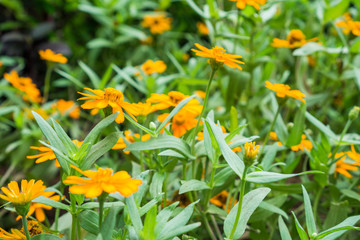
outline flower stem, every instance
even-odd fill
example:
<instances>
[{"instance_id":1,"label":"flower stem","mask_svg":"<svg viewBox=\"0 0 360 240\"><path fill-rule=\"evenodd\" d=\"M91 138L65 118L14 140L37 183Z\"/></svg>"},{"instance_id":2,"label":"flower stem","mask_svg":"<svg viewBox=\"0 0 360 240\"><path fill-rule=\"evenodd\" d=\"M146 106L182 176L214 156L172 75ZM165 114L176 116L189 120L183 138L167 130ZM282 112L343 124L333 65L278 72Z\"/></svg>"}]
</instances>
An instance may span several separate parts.
<instances>
[{"instance_id":1,"label":"flower stem","mask_svg":"<svg viewBox=\"0 0 360 240\"><path fill-rule=\"evenodd\" d=\"M99 200L99 231L101 228L102 224L103 214L104 202L103 200Z\"/></svg>"},{"instance_id":2,"label":"flower stem","mask_svg":"<svg viewBox=\"0 0 360 240\"><path fill-rule=\"evenodd\" d=\"M242 208L242 204L245 190L246 179L247 169L248 171L248 166L245 166L243 174L241 179L240 194L238 203L238 207L236 216L234 224L230 235L229 239L233 239L233 237L234 235L239 221Z\"/></svg>"},{"instance_id":3,"label":"flower stem","mask_svg":"<svg viewBox=\"0 0 360 240\"><path fill-rule=\"evenodd\" d=\"M214 240L216 240L216 237L211 227L207 218L206 213L201 212L203 213L201 215L203 219L203 221L207 230L209 234L211 239Z\"/></svg>"},{"instance_id":4,"label":"flower stem","mask_svg":"<svg viewBox=\"0 0 360 240\"><path fill-rule=\"evenodd\" d=\"M76 210L77 212L76 205L76 201L73 195L71 194L70 193L71 209L72 221L71 234L71 238L69 239L74 240L76 240L76 231L77 223L76 225L77 219L77 215Z\"/></svg>"},{"instance_id":5,"label":"flower stem","mask_svg":"<svg viewBox=\"0 0 360 240\"><path fill-rule=\"evenodd\" d=\"M31 236L30 238L30 235L27 222L26 214L25 214L23 215L22 216L22 221L24 229L25 237L26 235L26 240L30 240Z\"/></svg>"},{"instance_id":6,"label":"flower stem","mask_svg":"<svg viewBox=\"0 0 360 240\"><path fill-rule=\"evenodd\" d=\"M258 156L259 161L260 161L262 154L265 148L266 144L269 139L271 131L272 131L278 116L280 112L280 105L279 105L276 113L272 122L269 130L267 134L263 143L263 145L260 152Z\"/></svg>"},{"instance_id":7,"label":"flower stem","mask_svg":"<svg viewBox=\"0 0 360 240\"><path fill-rule=\"evenodd\" d=\"M48 99L49 94L50 84L51 73L53 69L53 63L49 63L47 66L46 75L45 75L44 92L43 103L47 103L46 102Z\"/></svg>"},{"instance_id":8,"label":"flower stem","mask_svg":"<svg viewBox=\"0 0 360 240\"><path fill-rule=\"evenodd\" d=\"M235 30L234 34L237 35L239 31L240 20L241 16L241 10L239 9L237 9L237 18L235 28ZM233 49L233 53L235 54L237 46L237 38L234 39Z\"/></svg>"},{"instance_id":9,"label":"flower stem","mask_svg":"<svg viewBox=\"0 0 360 240\"><path fill-rule=\"evenodd\" d=\"M341 142L343 138L350 126L352 122L351 120L347 120L346 124L340 136L340 138L338 142L335 147L333 154L332 152L331 160L330 162L332 163L334 161L336 153L338 152L340 145Z\"/></svg>"}]
</instances>

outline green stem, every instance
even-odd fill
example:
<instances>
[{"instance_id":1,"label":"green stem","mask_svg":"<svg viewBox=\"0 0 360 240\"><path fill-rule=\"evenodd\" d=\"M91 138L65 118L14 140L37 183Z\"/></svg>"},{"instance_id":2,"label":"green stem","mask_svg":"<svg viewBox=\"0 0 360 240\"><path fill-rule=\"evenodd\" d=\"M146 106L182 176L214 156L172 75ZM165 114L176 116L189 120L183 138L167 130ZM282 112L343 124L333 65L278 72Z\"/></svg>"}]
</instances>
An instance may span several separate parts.
<instances>
[{"instance_id":1,"label":"green stem","mask_svg":"<svg viewBox=\"0 0 360 240\"><path fill-rule=\"evenodd\" d=\"M239 31L240 20L241 16L241 10L239 9L237 9L237 18L235 27L235 31L234 34L237 35ZM233 54L235 54L237 46L237 38L234 39L233 50Z\"/></svg>"},{"instance_id":2,"label":"green stem","mask_svg":"<svg viewBox=\"0 0 360 240\"><path fill-rule=\"evenodd\" d=\"M201 212L203 213L201 215L203 219L203 221L207 230L209 234L211 239L214 240L216 240L216 237L212 229L211 228L207 218L206 213Z\"/></svg>"},{"instance_id":3,"label":"green stem","mask_svg":"<svg viewBox=\"0 0 360 240\"><path fill-rule=\"evenodd\" d=\"M140 162L141 172L145 171L144 170L143 161L143 153L144 152L140 151Z\"/></svg>"},{"instance_id":4,"label":"green stem","mask_svg":"<svg viewBox=\"0 0 360 240\"><path fill-rule=\"evenodd\" d=\"M209 204L210 199L212 194L212 191L214 187L214 179L216 168L214 167L217 163L218 162L218 158L216 158L212 166L213 166L212 168L210 180L209 186L210 188L207 193L207 195L205 199L205 211L207 211Z\"/></svg>"},{"instance_id":5,"label":"green stem","mask_svg":"<svg viewBox=\"0 0 360 240\"><path fill-rule=\"evenodd\" d=\"M74 240L76 240L76 231L77 223L76 225L77 219L77 215L76 202L74 197L71 193L70 195L71 207L72 221L71 234L71 238L69 239Z\"/></svg>"},{"instance_id":6,"label":"green stem","mask_svg":"<svg viewBox=\"0 0 360 240\"><path fill-rule=\"evenodd\" d=\"M314 221L316 222L317 210L320 198L322 193L324 189L322 186L318 191L315 197L314 205L313 210Z\"/></svg>"},{"instance_id":7,"label":"green stem","mask_svg":"<svg viewBox=\"0 0 360 240\"><path fill-rule=\"evenodd\" d=\"M340 145L341 142L343 138L350 126L352 122L351 120L348 120L342 132L339 140L335 147L333 154L332 152L331 161L329 162L333 162L335 158L335 156L339 149Z\"/></svg>"},{"instance_id":8,"label":"green stem","mask_svg":"<svg viewBox=\"0 0 360 240\"><path fill-rule=\"evenodd\" d=\"M245 190L246 179L247 169L248 171L248 166L245 166L243 174L241 179L240 194L238 203L238 207L236 216L234 224L230 235L229 239L233 239L233 237L239 221L241 212L243 199Z\"/></svg>"},{"instance_id":9,"label":"green stem","mask_svg":"<svg viewBox=\"0 0 360 240\"><path fill-rule=\"evenodd\" d=\"M100 230L102 226L103 212L104 205L104 201L103 199L99 199L99 228Z\"/></svg>"},{"instance_id":10,"label":"green stem","mask_svg":"<svg viewBox=\"0 0 360 240\"><path fill-rule=\"evenodd\" d=\"M269 130L267 134L263 143L263 145L260 152L258 156L258 160L260 161L262 154L265 148L266 144L269 139L271 131L272 131L278 116L280 112L280 105L279 105L276 113L272 122Z\"/></svg>"},{"instance_id":11,"label":"green stem","mask_svg":"<svg viewBox=\"0 0 360 240\"><path fill-rule=\"evenodd\" d=\"M28 228L26 214L25 214L23 215L22 216L22 221L24 229L25 237L26 235L26 240L30 240L31 237L30 236L29 229Z\"/></svg>"},{"instance_id":12,"label":"green stem","mask_svg":"<svg viewBox=\"0 0 360 240\"><path fill-rule=\"evenodd\" d=\"M50 85L51 73L53 69L53 63L51 63L47 65L46 75L45 75L44 92L43 103L46 103L47 99L48 100Z\"/></svg>"},{"instance_id":13,"label":"green stem","mask_svg":"<svg viewBox=\"0 0 360 240\"><path fill-rule=\"evenodd\" d=\"M164 191L163 205L164 209L167 205L167 186L166 184L168 175L166 171L165 173L165 176L163 184L163 193Z\"/></svg>"}]
</instances>

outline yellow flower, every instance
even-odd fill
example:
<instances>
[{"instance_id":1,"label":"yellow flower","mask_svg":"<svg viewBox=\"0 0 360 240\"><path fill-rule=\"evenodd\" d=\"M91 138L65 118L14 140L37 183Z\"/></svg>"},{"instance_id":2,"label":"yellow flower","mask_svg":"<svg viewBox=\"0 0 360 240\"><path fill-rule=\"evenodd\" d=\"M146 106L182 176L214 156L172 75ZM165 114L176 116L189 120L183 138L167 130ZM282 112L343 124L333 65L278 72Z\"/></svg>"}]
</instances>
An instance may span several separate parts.
<instances>
[{"instance_id":1,"label":"yellow flower","mask_svg":"<svg viewBox=\"0 0 360 240\"><path fill-rule=\"evenodd\" d=\"M79 92L78 93L84 96L77 100L89 100L80 106L84 109L102 109L110 106L115 114L115 112L119 111L119 114L115 120L118 124L124 122L124 115L123 110L125 110L129 115L131 117L136 121L134 116L138 116L138 108L130 103L124 101L124 96L122 92L113 88L106 88L105 91L100 90L96 89L95 90L88 88L83 88L91 92L96 95Z\"/></svg>"},{"instance_id":2,"label":"yellow flower","mask_svg":"<svg viewBox=\"0 0 360 240\"><path fill-rule=\"evenodd\" d=\"M264 5L266 2L266 0L230 0L228 1L233 1L237 2L236 5L239 9L243 9L248 5L249 5L257 9L258 10L260 10L260 5Z\"/></svg>"},{"instance_id":3,"label":"yellow flower","mask_svg":"<svg viewBox=\"0 0 360 240\"><path fill-rule=\"evenodd\" d=\"M147 75L150 75L154 73L162 73L166 70L167 66L166 65L163 61L159 60L159 61L148 60L141 66L141 70Z\"/></svg>"},{"instance_id":4,"label":"yellow flower","mask_svg":"<svg viewBox=\"0 0 360 240\"><path fill-rule=\"evenodd\" d=\"M41 96L40 91L37 87L32 81L31 78L25 77L19 77L17 72L13 70L10 74L6 73L4 74L4 78L8 80L14 87L24 93L23 98L23 99L27 101L31 101L36 103L40 103L42 101L42 97Z\"/></svg>"},{"instance_id":5,"label":"yellow flower","mask_svg":"<svg viewBox=\"0 0 360 240\"><path fill-rule=\"evenodd\" d=\"M1 239L10 240L26 240L26 237L24 233L17 229L11 229L11 233L4 230L5 229L0 228L0 237Z\"/></svg>"},{"instance_id":6,"label":"yellow flower","mask_svg":"<svg viewBox=\"0 0 360 240\"><path fill-rule=\"evenodd\" d=\"M30 109L25 107L24 112L29 119L33 120L35 119L32 113L32 111L33 111L39 114L43 119L47 120L49 117L49 111L41 108L35 107Z\"/></svg>"},{"instance_id":7,"label":"yellow flower","mask_svg":"<svg viewBox=\"0 0 360 240\"><path fill-rule=\"evenodd\" d=\"M231 196L228 203L228 205L226 205L227 199L229 195L229 194L227 191L223 190L223 191L216 195L210 199L210 203L211 203L217 206L222 208L228 212L226 213L229 213L231 209L231 207L237 203L237 200L234 200Z\"/></svg>"},{"instance_id":8,"label":"yellow flower","mask_svg":"<svg viewBox=\"0 0 360 240\"><path fill-rule=\"evenodd\" d=\"M177 91L172 91L167 94L169 95L152 93L150 98L147 99L147 102L152 103L156 103L156 104L152 106L153 110L154 111L166 109L170 107L175 107L183 100L189 97L189 96ZM194 99L191 99L182 109L190 112L197 115L201 113L202 107L198 100Z\"/></svg>"},{"instance_id":9,"label":"yellow flower","mask_svg":"<svg viewBox=\"0 0 360 240\"><path fill-rule=\"evenodd\" d=\"M37 146L32 146L29 148L33 149L38 150L42 153L36 155L28 156L26 157L29 159L38 159L34 162L37 163L37 164L40 163L50 160L55 160L55 165L56 167L60 167L60 165L57 159L56 160L56 156L52 150L52 149L45 146L35 147ZM76 148L80 148L83 141L73 140L71 141L78 147Z\"/></svg>"},{"instance_id":10,"label":"yellow flower","mask_svg":"<svg viewBox=\"0 0 360 240\"><path fill-rule=\"evenodd\" d=\"M308 152L309 150L310 152L313 147L313 146L310 140L306 140L306 135L304 134L303 133L302 138L300 144L293 146L291 146L291 150L293 151L297 151L301 150L304 151L304 149L308 150Z\"/></svg>"},{"instance_id":11,"label":"yellow flower","mask_svg":"<svg viewBox=\"0 0 360 240\"><path fill-rule=\"evenodd\" d=\"M351 159L355 161L360 162L360 153L357 153L355 150L354 145L351 145L351 151L347 151L346 153Z\"/></svg>"},{"instance_id":12,"label":"yellow flower","mask_svg":"<svg viewBox=\"0 0 360 240\"><path fill-rule=\"evenodd\" d=\"M40 50L39 53L41 59L52 62L65 63L68 61L66 57L65 57L60 53L57 54L52 51L53 50L47 49L44 51L45 50Z\"/></svg>"},{"instance_id":13,"label":"yellow flower","mask_svg":"<svg viewBox=\"0 0 360 240\"><path fill-rule=\"evenodd\" d=\"M287 37L287 40L283 40L278 38L274 38L272 44L270 44L274 47L281 48L281 47L288 48L298 48L304 45L308 42L314 42L318 40L318 38L317 37L307 40L306 39L306 38L302 31L298 29L293 29L295 30L291 30Z\"/></svg>"},{"instance_id":14,"label":"yellow flower","mask_svg":"<svg viewBox=\"0 0 360 240\"><path fill-rule=\"evenodd\" d=\"M244 157L250 160L254 160L259 152L259 147L261 146L257 145L255 147L255 142L251 142L251 143L246 142L244 146L245 152Z\"/></svg>"},{"instance_id":15,"label":"yellow flower","mask_svg":"<svg viewBox=\"0 0 360 240\"><path fill-rule=\"evenodd\" d=\"M173 131L173 136L177 137L181 137L182 136L189 130L195 127L197 123L197 119L195 118L198 114L195 115L188 111L182 109L176 114L175 114L172 120L171 130ZM158 121L163 122L169 114L165 113L158 116Z\"/></svg>"},{"instance_id":16,"label":"yellow flower","mask_svg":"<svg viewBox=\"0 0 360 240\"><path fill-rule=\"evenodd\" d=\"M230 54L224 53L227 51L223 48L218 46L216 46L211 49L209 49L195 42L195 46L201 50L194 49L190 49L195 52L197 56L210 58L210 62L212 65L211 61L215 61L218 64L224 64L232 68L237 68L241 70L242 70L241 66L237 64L243 64L245 63L236 59L241 58L243 56Z\"/></svg>"},{"instance_id":17,"label":"yellow flower","mask_svg":"<svg viewBox=\"0 0 360 240\"><path fill-rule=\"evenodd\" d=\"M142 181L138 179L132 179L130 175L125 171L120 171L113 174L113 170L109 168L106 169L100 168L96 171L88 170L84 171L83 171L74 165L70 166L88 178L89 179L85 179L77 176L69 176L63 182L67 184L77 184L70 187L69 190L71 193L78 194L85 194L85 198L94 198L100 196L104 192L111 193L118 192L125 197L128 197L134 193L138 191L138 186L142 184Z\"/></svg>"},{"instance_id":18,"label":"yellow flower","mask_svg":"<svg viewBox=\"0 0 360 240\"><path fill-rule=\"evenodd\" d=\"M155 15L147 15L145 16L143 21L142 21L141 25L146 28L150 28L150 32L153 34L162 34L162 33L171 29L171 23L172 19L168 17L167 18L165 13L158 13Z\"/></svg>"},{"instance_id":19,"label":"yellow flower","mask_svg":"<svg viewBox=\"0 0 360 240\"><path fill-rule=\"evenodd\" d=\"M195 94L199 97L203 99L205 98L206 93L205 92L201 90L197 90L196 92L195 90Z\"/></svg>"},{"instance_id":20,"label":"yellow flower","mask_svg":"<svg viewBox=\"0 0 360 240\"><path fill-rule=\"evenodd\" d=\"M335 153L335 159L341 158L334 164L336 165L335 172L335 178L337 175L338 172L348 178L352 178L352 175L347 171L357 171L360 164L359 162L349 163L344 162L344 161L346 158L346 152ZM332 154L328 155L331 156L331 155Z\"/></svg>"},{"instance_id":21,"label":"yellow flower","mask_svg":"<svg viewBox=\"0 0 360 240\"><path fill-rule=\"evenodd\" d=\"M209 34L209 30L207 26L202 22L197 22L196 27L197 25L198 32L202 35L207 35Z\"/></svg>"},{"instance_id":22,"label":"yellow flower","mask_svg":"<svg viewBox=\"0 0 360 240\"><path fill-rule=\"evenodd\" d=\"M78 119L80 116L80 110L79 106L76 105L74 101L68 100L70 101L63 100L65 99L59 99L53 106L53 108L59 110L60 114L63 115L69 114L70 117L76 119Z\"/></svg>"},{"instance_id":23,"label":"yellow flower","mask_svg":"<svg viewBox=\"0 0 360 240\"><path fill-rule=\"evenodd\" d=\"M132 105L136 107L138 110L138 115L141 116L146 116L151 113L157 110L152 106L150 102L145 102L147 103L138 102L140 103L133 103Z\"/></svg>"},{"instance_id":24,"label":"yellow flower","mask_svg":"<svg viewBox=\"0 0 360 240\"><path fill-rule=\"evenodd\" d=\"M278 84L276 83L272 84L272 83L268 81L264 82L266 83L265 87L275 92L276 92L276 96L279 97L283 98L285 97L289 97L302 101L304 104L306 100L302 99L306 96L301 91L297 90L290 90L290 86L283 84Z\"/></svg>"},{"instance_id":25,"label":"yellow flower","mask_svg":"<svg viewBox=\"0 0 360 240\"><path fill-rule=\"evenodd\" d=\"M13 203L14 204L19 205L23 205L29 202L43 194L46 187L43 185L43 181L39 180L35 182L34 178L28 182L27 180L22 180L21 183L21 191L20 191L18 183L16 181L12 181L8 184L8 188L2 187L1 189L2 191L5 195L0 194L0 198Z\"/></svg>"},{"instance_id":26,"label":"yellow flower","mask_svg":"<svg viewBox=\"0 0 360 240\"><path fill-rule=\"evenodd\" d=\"M131 131L125 130L127 131L124 131L125 138L128 142L132 143L138 141L146 141L150 139L151 138L150 134L144 134L144 135L140 137L140 134L136 133L132 134ZM126 148L127 146L123 138L121 137L120 137L117 142L112 148L113 150L122 149ZM125 154L130 154L130 151L124 151Z\"/></svg>"},{"instance_id":27,"label":"yellow flower","mask_svg":"<svg viewBox=\"0 0 360 240\"><path fill-rule=\"evenodd\" d=\"M345 34L349 34L350 32L351 31L353 35L358 36L360 35L360 21L353 21L352 17L351 17L350 13L345 13L344 16L345 21L343 20L340 21L336 23L336 26L342 28L343 28L343 33Z\"/></svg>"}]
</instances>

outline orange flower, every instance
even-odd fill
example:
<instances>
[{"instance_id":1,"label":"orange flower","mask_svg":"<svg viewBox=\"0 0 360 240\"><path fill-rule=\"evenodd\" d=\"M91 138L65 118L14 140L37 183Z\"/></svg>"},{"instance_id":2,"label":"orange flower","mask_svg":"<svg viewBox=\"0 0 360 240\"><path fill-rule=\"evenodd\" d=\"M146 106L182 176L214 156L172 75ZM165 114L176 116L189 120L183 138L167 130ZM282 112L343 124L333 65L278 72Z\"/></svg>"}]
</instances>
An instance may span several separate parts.
<instances>
[{"instance_id":1,"label":"orange flower","mask_svg":"<svg viewBox=\"0 0 360 240\"><path fill-rule=\"evenodd\" d=\"M44 51L45 50L40 50L39 53L41 59L52 62L65 63L69 60L60 53L57 54L52 51L53 50L47 49Z\"/></svg>"},{"instance_id":2,"label":"orange flower","mask_svg":"<svg viewBox=\"0 0 360 240\"><path fill-rule=\"evenodd\" d=\"M150 139L151 138L150 134L144 134L143 136L139 136L141 135L137 133L132 134L131 131L125 130L127 131L124 131L125 138L128 142L132 143L138 141L146 141ZM127 147L127 145L122 137L120 137L117 142L113 147L112 149L115 150L119 149L123 149ZM130 154L130 151L124 151L125 154Z\"/></svg>"},{"instance_id":3,"label":"orange flower","mask_svg":"<svg viewBox=\"0 0 360 240\"><path fill-rule=\"evenodd\" d=\"M207 25L201 22L197 22L196 27L197 25L198 32L202 35L209 35L209 30L207 26L205 26Z\"/></svg>"},{"instance_id":4,"label":"orange flower","mask_svg":"<svg viewBox=\"0 0 360 240\"><path fill-rule=\"evenodd\" d=\"M237 200L234 200L231 196L228 203L228 205L226 205L227 199L229 197L229 193L227 191L223 190L223 191L216 195L210 199L210 203L211 203L217 206L222 208L228 212L226 213L229 213L231 209L231 207L237 203Z\"/></svg>"},{"instance_id":5,"label":"orange flower","mask_svg":"<svg viewBox=\"0 0 360 240\"><path fill-rule=\"evenodd\" d=\"M224 64L232 68L237 68L241 70L242 70L241 66L237 64L243 64L245 63L236 59L238 58L242 58L242 56L238 55L229 54L225 53L227 51L223 48L218 46L216 46L211 49L209 49L195 42L195 46L201 50L191 49L191 50L195 52L197 56L210 58L210 60L214 61L217 63Z\"/></svg>"},{"instance_id":6,"label":"orange flower","mask_svg":"<svg viewBox=\"0 0 360 240\"><path fill-rule=\"evenodd\" d=\"M195 90L195 94L199 97L203 99L205 98L206 93L205 92L201 90L197 90L196 92Z\"/></svg>"},{"instance_id":7,"label":"orange flower","mask_svg":"<svg viewBox=\"0 0 360 240\"><path fill-rule=\"evenodd\" d=\"M283 40L278 38L274 38L272 44L271 44L273 47L282 48L282 47L287 48L298 48L304 45L309 42L314 42L318 40L318 38L317 37L307 40L306 39L306 38L302 31L298 29L293 29L295 30L291 30L287 37L287 40Z\"/></svg>"},{"instance_id":8,"label":"orange flower","mask_svg":"<svg viewBox=\"0 0 360 240\"><path fill-rule=\"evenodd\" d=\"M0 198L5 199L3 200L11 202L14 204L18 205L22 205L26 204L30 202L34 199L38 197L43 194L46 187L43 185L43 181L39 180L35 182L34 178L28 182L27 180L22 180L21 183L21 191L20 191L18 183L16 181L12 181L8 184L8 188L2 187L1 189L2 191L5 195L0 194Z\"/></svg>"},{"instance_id":9,"label":"orange flower","mask_svg":"<svg viewBox=\"0 0 360 240\"><path fill-rule=\"evenodd\" d=\"M163 61L159 60L159 61L148 60L141 66L141 70L147 75L150 75L154 73L162 73L166 70L167 66L166 65Z\"/></svg>"},{"instance_id":10,"label":"orange flower","mask_svg":"<svg viewBox=\"0 0 360 240\"><path fill-rule=\"evenodd\" d=\"M197 123L197 119L195 118L198 114L195 115L188 111L182 109L176 114L175 114L172 120L171 130L173 131L173 136L177 137L181 137L182 136L189 130L195 127ZM165 113L158 116L158 121L163 122L169 114Z\"/></svg>"},{"instance_id":11,"label":"orange flower","mask_svg":"<svg viewBox=\"0 0 360 240\"><path fill-rule=\"evenodd\" d=\"M304 104L306 100L302 99L306 96L301 91L297 90L290 90L290 86L283 84L278 84L276 83L272 84L272 83L268 81L264 82L266 83L265 87L271 90L276 92L276 96L279 97L283 98L285 97L289 97L302 101Z\"/></svg>"},{"instance_id":12,"label":"orange flower","mask_svg":"<svg viewBox=\"0 0 360 240\"><path fill-rule=\"evenodd\" d=\"M114 113L118 111L120 112L115 120L118 124L124 122L124 116L123 109L136 121L134 115L137 116L138 114L138 108L130 103L124 101L124 96L122 92L113 88L106 88L105 91L100 90L96 89L95 90L88 88L83 88L91 92L96 95L79 92L78 93L85 96L78 99L79 100L89 100L80 106L84 109L101 109L105 108L109 106L111 107Z\"/></svg>"},{"instance_id":13,"label":"orange flower","mask_svg":"<svg viewBox=\"0 0 360 240\"><path fill-rule=\"evenodd\" d=\"M150 28L150 32L153 34L162 34L162 33L171 29L171 23L172 19L168 17L167 18L165 13L159 13L155 15L147 15L145 16L143 21L142 21L141 25L146 28Z\"/></svg>"},{"instance_id":14,"label":"orange flower","mask_svg":"<svg viewBox=\"0 0 360 240\"><path fill-rule=\"evenodd\" d=\"M313 147L313 146L310 140L306 140L306 135L304 134L302 134L302 139L300 143L300 144L293 146L291 146L291 150L293 151L297 151L301 150L304 151L304 149L308 150L308 152L309 150L310 152Z\"/></svg>"},{"instance_id":15,"label":"orange flower","mask_svg":"<svg viewBox=\"0 0 360 240\"><path fill-rule=\"evenodd\" d=\"M76 119L78 119L80 116L80 108L76 105L74 101L68 100L70 101L63 100L65 99L60 99L52 107L58 110L59 110L60 114L63 115L69 114L70 117Z\"/></svg>"},{"instance_id":16,"label":"orange flower","mask_svg":"<svg viewBox=\"0 0 360 240\"><path fill-rule=\"evenodd\" d=\"M335 172L335 178L337 175L338 172L348 178L352 178L352 175L347 171L357 171L360 164L359 162L349 163L344 162L344 161L346 158L346 152L335 153L335 159L341 158L337 161L335 165L336 165ZM332 154L328 155L331 156L331 155Z\"/></svg>"},{"instance_id":17,"label":"orange flower","mask_svg":"<svg viewBox=\"0 0 360 240\"><path fill-rule=\"evenodd\" d=\"M343 33L345 34L349 34L350 32L351 31L353 35L358 36L360 35L360 21L353 21L352 17L351 17L350 13L345 13L344 16L345 21L343 20L340 21L336 23L336 26L342 28L343 28Z\"/></svg>"},{"instance_id":18,"label":"orange flower","mask_svg":"<svg viewBox=\"0 0 360 240\"><path fill-rule=\"evenodd\" d=\"M41 96L40 91L37 87L32 81L31 78L25 77L19 77L17 72L13 70L10 74L6 73L4 74L4 78L8 80L14 87L24 93L23 98L23 99L27 101L31 101L36 103L40 103L42 101L42 97Z\"/></svg>"},{"instance_id":19,"label":"orange flower","mask_svg":"<svg viewBox=\"0 0 360 240\"><path fill-rule=\"evenodd\" d=\"M70 166L73 168L88 178L89 179L85 179L77 176L69 176L63 182L67 184L77 184L70 187L69 190L71 193L78 194L85 194L85 198L94 198L100 196L104 192L111 193L118 192L125 197L128 197L134 193L138 191L138 186L142 184L142 181L138 179L132 179L130 175L125 171L120 171L113 174L113 170L109 168L106 169L100 168L96 171L87 170L83 171L77 167L73 165Z\"/></svg>"},{"instance_id":20,"label":"orange flower","mask_svg":"<svg viewBox=\"0 0 360 240\"><path fill-rule=\"evenodd\" d=\"M260 5L264 5L266 2L266 0L230 0L228 1L233 1L237 2L236 5L239 9L243 9L248 5L249 5L257 9L258 10L260 10Z\"/></svg>"},{"instance_id":21,"label":"orange flower","mask_svg":"<svg viewBox=\"0 0 360 240\"><path fill-rule=\"evenodd\" d=\"M150 102L145 102L147 103L138 102L140 103L133 103L132 105L136 107L138 110L138 115L146 116L151 113L155 111L156 111L153 106L152 106Z\"/></svg>"},{"instance_id":22,"label":"orange flower","mask_svg":"<svg viewBox=\"0 0 360 240\"><path fill-rule=\"evenodd\" d=\"M11 233L4 230L5 229L0 228L0 237L1 239L10 240L26 240L26 237L24 233L17 229L12 228L11 231Z\"/></svg>"},{"instance_id":23,"label":"orange flower","mask_svg":"<svg viewBox=\"0 0 360 240\"><path fill-rule=\"evenodd\" d=\"M189 96L177 91L172 91L167 94L169 95L152 93L150 98L147 99L147 102L152 103L158 103L152 106L153 110L154 111L166 109L170 107L175 107L183 100L189 97ZM198 100L194 99L191 99L182 109L190 112L197 115L201 113L202 107Z\"/></svg>"},{"instance_id":24,"label":"orange flower","mask_svg":"<svg viewBox=\"0 0 360 240\"><path fill-rule=\"evenodd\" d=\"M53 149L43 146L38 147L34 146L29 147L32 149L38 150L42 153L36 155L28 156L26 157L29 159L33 159L37 158L38 159L34 162L37 163L41 163L50 160L55 160L55 165L56 167L60 167L60 165L57 159L56 160L56 156L52 150ZM77 146L75 147L80 148L83 141L73 140L71 141Z\"/></svg>"}]
</instances>

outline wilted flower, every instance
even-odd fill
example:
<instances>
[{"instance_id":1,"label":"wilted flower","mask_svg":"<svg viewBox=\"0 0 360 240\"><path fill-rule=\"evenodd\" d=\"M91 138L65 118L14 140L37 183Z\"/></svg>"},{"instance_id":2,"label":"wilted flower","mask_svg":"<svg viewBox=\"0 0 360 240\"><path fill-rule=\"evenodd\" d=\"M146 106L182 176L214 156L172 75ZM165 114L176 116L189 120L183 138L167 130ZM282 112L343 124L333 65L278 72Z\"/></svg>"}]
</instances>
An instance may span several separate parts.
<instances>
[{"instance_id":1,"label":"wilted flower","mask_svg":"<svg viewBox=\"0 0 360 240\"><path fill-rule=\"evenodd\" d=\"M302 31L298 29L294 29L293 31L292 29L288 35L286 40L283 40L278 38L274 38L272 44L270 44L274 47L281 48L281 47L288 48L298 48L304 45L309 42L314 42L318 40L318 38L317 37L307 40L306 39L306 38Z\"/></svg>"},{"instance_id":2,"label":"wilted flower","mask_svg":"<svg viewBox=\"0 0 360 240\"><path fill-rule=\"evenodd\" d=\"M172 19L168 17L167 18L165 13L158 13L155 15L147 15L145 16L143 21L142 21L141 25L146 28L149 28L151 33L154 34L162 34L162 33L171 29L171 23Z\"/></svg>"},{"instance_id":3,"label":"wilted flower","mask_svg":"<svg viewBox=\"0 0 360 240\"><path fill-rule=\"evenodd\" d=\"M53 50L47 49L44 51L45 50L40 50L39 53L41 59L52 62L65 63L68 61L66 57L65 57L60 53L57 54L52 51Z\"/></svg>"}]
</instances>

